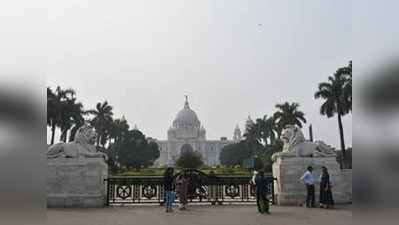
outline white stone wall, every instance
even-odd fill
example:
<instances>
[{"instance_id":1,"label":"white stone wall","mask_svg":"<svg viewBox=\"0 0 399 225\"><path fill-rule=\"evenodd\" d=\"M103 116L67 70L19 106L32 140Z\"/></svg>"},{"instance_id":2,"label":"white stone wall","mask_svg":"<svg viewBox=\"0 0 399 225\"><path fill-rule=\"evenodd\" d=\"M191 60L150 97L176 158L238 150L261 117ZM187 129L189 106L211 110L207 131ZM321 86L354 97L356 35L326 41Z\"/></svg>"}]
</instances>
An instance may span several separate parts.
<instances>
[{"instance_id":1,"label":"white stone wall","mask_svg":"<svg viewBox=\"0 0 399 225\"><path fill-rule=\"evenodd\" d=\"M353 183L352 175L353 177L352 171L354 170L350 169L346 169L341 171L342 177L342 187L345 193L346 198L345 201L349 203L352 203L352 181Z\"/></svg>"},{"instance_id":2,"label":"white stone wall","mask_svg":"<svg viewBox=\"0 0 399 225\"><path fill-rule=\"evenodd\" d=\"M341 170L335 158L336 157L310 158L291 157L289 158L278 158L273 165L273 176L277 178L277 182L275 182L275 193L278 205L299 205L304 203L306 196L306 188L302 181L299 180L300 178L306 170L308 166L312 166L314 169L313 173L315 178L316 200L318 202L320 189L319 191L320 182L319 178L321 174L321 167L325 166L328 168L332 183L333 196L336 203L348 203L352 202L352 170Z\"/></svg>"},{"instance_id":3,"label":"white stone wall","mask_svg":"<svg viewBox=\"0 0 399 225\"><path fill-rule=\"evenodd\" d=\"M106 203L106 185L104 181L108 176L108 167L103 159L93 158L84 158L82 159L68 158L47 159L47 178L46 182L47 204L48 207L103 207Z\"/></svg>"},{"instance_id":4,"label":"white stone wall","mask_svg":"<svg viewBox=\"0 0 399 225\"><path fill-rule=\"evenodd\" d=\"M179 157L181 149L184 144L190 144L193 148L194 151L199 151L203 157L204 163L208 166L215 166L220 164L219 158L220 152L223 147L228 144L235 143L232 141L225 141L213 140L209 141L203 140L178 140L164 141L156 141L160 148L160 157L156 161L154 166L158 167L162 167L168 165L174 165L174 161Z\"/></svg>"}]
</instances>

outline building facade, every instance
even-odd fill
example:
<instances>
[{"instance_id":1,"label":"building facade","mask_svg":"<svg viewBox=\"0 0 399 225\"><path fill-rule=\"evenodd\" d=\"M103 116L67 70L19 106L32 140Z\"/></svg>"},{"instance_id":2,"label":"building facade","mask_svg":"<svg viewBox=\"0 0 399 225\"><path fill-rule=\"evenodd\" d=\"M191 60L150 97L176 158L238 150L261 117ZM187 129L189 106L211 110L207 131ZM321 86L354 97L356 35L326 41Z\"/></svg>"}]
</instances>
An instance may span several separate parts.
<instances>
[{"instance_id":1,"label":"building facade","mask_svg":"<svg viewBox=\"0 0 399 225\"><path fill-rule=\"evenodd\" d=\"M233 139L229 140L225 137L221 137L220 140L206 140L206 131L198 118L196 113L190 108L187 96L183 109L179 111L171 126L167 132L167 140L155 140L158 144L160 148L160 158L155 162L155 166L163 167L164 166L173 166L181 153L185 151L195 151L200 153L204 162L208 166L214 166L220 164L219 159L219 155L222 148L227 145L232 143L236 143L240 141L242 137L240 128L237 126L234 131Z\"/></svg>"}]
</instances>

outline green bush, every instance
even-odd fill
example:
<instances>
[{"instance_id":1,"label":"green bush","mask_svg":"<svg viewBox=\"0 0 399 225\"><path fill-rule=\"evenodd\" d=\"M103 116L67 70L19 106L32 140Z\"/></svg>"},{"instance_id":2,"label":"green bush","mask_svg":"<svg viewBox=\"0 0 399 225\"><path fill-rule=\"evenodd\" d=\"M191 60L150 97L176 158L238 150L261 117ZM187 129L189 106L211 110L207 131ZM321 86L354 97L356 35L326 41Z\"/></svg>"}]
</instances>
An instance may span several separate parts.
<instances>
[{"instance_id":1,"label":"green bush","mask_svg":"<svg viewBox=\"0 0 399 225\"><path fill-rule=\"evenodd\" d=\"M189 151L183 152L177 160L175 165L181 168L196 168L196 169L201 167L205 164L204 163L201 156L198 152Z\"/></svg>"}]
</instances>

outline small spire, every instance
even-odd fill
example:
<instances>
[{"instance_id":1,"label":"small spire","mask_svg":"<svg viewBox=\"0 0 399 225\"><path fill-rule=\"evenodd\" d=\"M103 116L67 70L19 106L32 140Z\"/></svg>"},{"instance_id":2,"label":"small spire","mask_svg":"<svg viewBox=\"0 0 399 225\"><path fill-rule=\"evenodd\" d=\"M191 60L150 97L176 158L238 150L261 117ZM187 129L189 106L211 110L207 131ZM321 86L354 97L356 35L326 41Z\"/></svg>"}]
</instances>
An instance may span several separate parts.
<instances>
[{"instance_id":1,"label":"small spire","mask_svg":"<svg viewBox=\"0 0 399 225\"><path fill-rule=\"evenodd\" d=\"M185 95L185 99L186 99L184 107L185 109L189 109L188 95Z\"/></svg>"},{"instance_id":2,"label":"small spire","mask_svg":"<svg viewBox=\"0 0 399 225\"><path fill-rule=\"evenodd\" d=\"M121 120L124 121L126 121L126 119L124 115L123 114Z\"/></svg>"},{"instance_id":3,"label":"small spire","mask_svg":"<svg viewBox=\"0 0 399 225\"><path fill-rule=\"evenodd\" d=\"M138 130L137 124L135 124L133 130Z\"/></svg>"},{"instance_id":4,"label":"small spire","mask_svg":"<svg viewBox=\"0 0 399 225\"><path fill-rule=\"evenodd\" d=\"M234 129L239 130L240 130L238 123L236 124L236 128Z\"/></svg>"},{"instance_id":5,"label":"small spire","mask_svg":"<svg viewBox=\"0 0 399 225\"><path fill-rule=\"evenodd\" d=\"M235 142L241 141L242 137L241 135L241 131L237 123L235 130L234 129L233 141L237 141Z\"/></svg>"}]
</instances>

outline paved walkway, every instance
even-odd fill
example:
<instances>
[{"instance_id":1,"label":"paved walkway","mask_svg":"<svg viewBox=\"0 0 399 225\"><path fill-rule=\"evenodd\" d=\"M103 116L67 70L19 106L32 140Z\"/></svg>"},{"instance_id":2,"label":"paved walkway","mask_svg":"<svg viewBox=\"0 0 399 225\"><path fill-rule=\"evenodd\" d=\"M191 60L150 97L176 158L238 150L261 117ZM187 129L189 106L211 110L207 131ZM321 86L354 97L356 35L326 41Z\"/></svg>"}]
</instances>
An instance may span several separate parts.
<instances>
[{"instance_id":1,"label":"paved walkway","mask_svg":"<svg viewBox=\"0 0 399 225\"><path fill-rule=\"evenodd\" d=\"M47 214L47 224L50 225L314 225L342 225L348 225L352 224L352 205L342 205L333 210L317 209L310 209L299 207L284 207L272 206L271 211L272 215L264 215L256 213L256 206L193 206L188 210L180 213L177 209L174 213L165 213L163 208L157 206L117 207L98 209L48 209Z\"/></svg>"}]
</instances>

